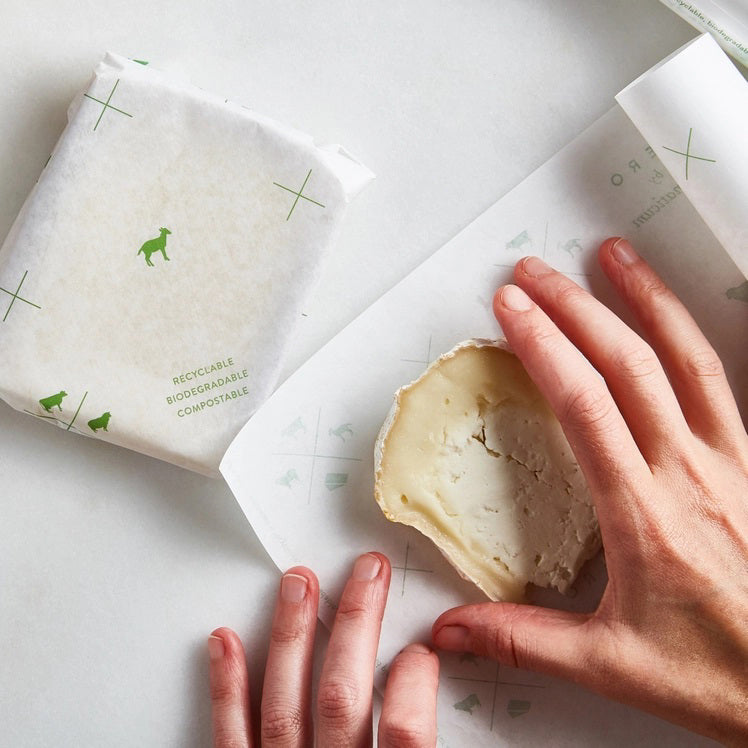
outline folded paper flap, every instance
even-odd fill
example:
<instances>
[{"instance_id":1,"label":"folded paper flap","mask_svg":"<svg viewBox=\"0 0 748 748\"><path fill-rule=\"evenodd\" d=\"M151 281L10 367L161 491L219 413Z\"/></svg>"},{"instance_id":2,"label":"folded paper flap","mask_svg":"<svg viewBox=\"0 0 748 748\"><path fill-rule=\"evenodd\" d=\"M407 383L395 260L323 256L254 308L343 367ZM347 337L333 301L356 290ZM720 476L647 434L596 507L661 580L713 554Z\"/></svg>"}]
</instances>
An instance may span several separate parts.
<instances>
[{"instance_id":1,"label":"folded paper flap","mask_svg":"<svg viewBox=\"0 0 748 748\"><path fill-rule=\"evenodd\" d=\"M347 150L338 144L326 144L317 146L320 155L336 172L343 183L347 199L352 199L371 181L375 178L375 174Z\"/></svg>"},{"instance_id":2,"label":"folded paper flap","mask_svg":"<svg viewBox=\"0 0 748 748\"><path fill-rule=\"evenodd\" d=\"M748 8L743 0L694 0L690 2L683 0L660 0L697 29L709 33L724 50L744 65L748 66Z\"/></svg>"},{"instance_id":3,"label":"folded paper flap","mask_svg":"<svg viewBox=\"0 0 748 748\"><path fill-rule=\"evenodd\" d=\"M748 192L748 138L745 131L748 118L748 84L710 35L705 34L685 45L620 92L616 98L746 277L748 273Z\"/></svg>"}]
</instances>

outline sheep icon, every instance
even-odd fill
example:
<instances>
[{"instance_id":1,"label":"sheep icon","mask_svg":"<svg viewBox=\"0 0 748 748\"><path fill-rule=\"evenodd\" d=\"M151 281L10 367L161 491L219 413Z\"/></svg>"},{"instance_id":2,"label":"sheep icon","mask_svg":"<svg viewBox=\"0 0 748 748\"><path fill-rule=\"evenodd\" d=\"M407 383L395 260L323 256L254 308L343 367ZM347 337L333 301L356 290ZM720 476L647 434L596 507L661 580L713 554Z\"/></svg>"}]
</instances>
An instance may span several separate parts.
<instances>
[{"instance_id":1,"label":"sheep icon","mask_svg":"<svg viewBox=\"0 0 748 748\"><path fill-rule=\"evenodd\" d=\"M46 411L51 413L53 408L56 407L62 412L61 404L63 399L68 394L63 390L56 394L40 399L39 403Z\"/></svg>"},{"instance_id":2,"label":"sheep icon","mask_svg":"<svg viewBox=\"0 0 748 748\"><path fill-rule=\"evenodd\" d=\"M102 428L106 431L108 431L108 424L110 420L111 416L111 412L105 412L99 417L88 421L88 425L91 430L95 432Z\"/></svg>"},{"instance_id":3,"label":"sheep icon","mask_svg":"<svg viewBox=\"0 0 748 748\"><path fill-rule=\"evenodd\" d=\"M172 233L168 228L160 227L160 236L145 242L141 247L137 254L143 253L148 266L153 267L154 265L151 261L151 255L157 252L161 252L165 261L171 261L167 255L165 250L166 244L166 236Z\"/></svg>"}]
</instances>

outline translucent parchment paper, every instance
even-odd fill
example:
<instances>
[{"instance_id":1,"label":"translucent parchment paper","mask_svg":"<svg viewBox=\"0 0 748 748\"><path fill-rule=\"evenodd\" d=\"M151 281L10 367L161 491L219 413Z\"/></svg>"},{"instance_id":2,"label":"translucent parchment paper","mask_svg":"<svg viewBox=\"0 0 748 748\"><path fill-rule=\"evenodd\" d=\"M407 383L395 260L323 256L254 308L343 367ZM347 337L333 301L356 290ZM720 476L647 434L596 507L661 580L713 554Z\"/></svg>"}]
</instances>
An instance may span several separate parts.
<instances>
[{"instance_id":1,"label":"translucent parchment paper","mask_svg":"<svg viewBox=\"0 0 748 748\"><path fill-rule=\"evenodd\" d=\"M323 259L333 241L348 201L374 176L337 146L317 147L311 138L229 101L180 82L147 66L109 54L99 65L89 87L69 106L69 123L0 251L0 397L16 408L71 432L101 438L203 473L214 474L229 442L275 385L284 350Z\"/></svg>"},{"instance_id":2,"label":"translucent parchment paper","mask_svg":"<svg viewBox=\"0 0 748 748\"><path fill-rule=\"evenodd\" d=\"M683 299L723 359L736 394L748 395L748 371L744 359L744 342L748 333L748 284L660 160L618 106L454 238L359 317L289 378L254 416L229 448L220 468L261 541L281 570L300 563L315 569L322 583L320 618L330 626L350 562L362 551L377 549L387 554L393 566L393 579L380 642L378 683L381 688L387 665L400 648L414 640L429 641L432 622L445 608L484 599L476 588L460 579L431 543L413 529L387 522L373 499L373 446L396 389L419 375L431 361L459 341L473 337L494 337L500 333L490 308L495 287L510 280L513 263L526 254L537 254L622 313L595 259L598 244L608 235L625 234ZM605 700L568 683L468 656L444 655L438 700L439 746L658 746L711 745L707 741L650 717ZM534 589L532 599L559 607L592 610L606 582L605 572L600 556L582 571L570 598ZM666 207L643 222L637 219L654 196L668 196Z\"/></svg>"}]
</instances>

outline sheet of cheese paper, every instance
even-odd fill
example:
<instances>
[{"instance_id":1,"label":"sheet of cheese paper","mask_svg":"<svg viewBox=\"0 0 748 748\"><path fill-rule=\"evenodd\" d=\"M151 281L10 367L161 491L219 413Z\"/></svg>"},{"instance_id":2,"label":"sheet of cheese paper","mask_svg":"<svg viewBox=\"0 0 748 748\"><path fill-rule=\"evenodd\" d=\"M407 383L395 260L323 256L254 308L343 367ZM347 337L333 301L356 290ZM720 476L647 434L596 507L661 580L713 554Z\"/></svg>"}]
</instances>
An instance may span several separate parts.
<instances>
[{"instance_id":1,"label":"sheet of cheese paper","mask_svg":"<svg viewBox=\"0 0 748 748\"><path fill-rule=\"evenodd\" d=\"M467 337L495 337L500 333L490 308L495 287L510 280L513 264L526 253L540 255L626 316L596 264L596 248L607 235L626 234L682 298L724 360L735 392L748 394L744 349L748 328L748 284L669 173L620 108L616 107L453 239L360 316L289 378L241 431L224 458L221 470L260 539L281 570L300 563L315 569L322 583L321 619L329 626L351 561L361 552L375 548L389 555L394 573L379 651L379 686L388 661L409 641L429 640L431 623L446 607L484 600L416 530L387 522L373 499L373 446L396 389L419 375L434 358ZM444 656L438 701L441 746L524 745L639 745L705 745L709 743L655 719L604 700L564 682L469 657ZM572 598L535 590L532 599L557 606L592 609L606 581L600 557L581 573ZM669 196L667 206L643 223L636 220L654 196Z\"/></svg>"},{"instance_id":2,"label":"sheet of cheese paper","mask_svg":"<svg viewBox=\"0 0 748 748\"><path fill-rule=\"evenodd\" d=\"M711 36L704 34L686 45L625 88L616 98L658 156L678 181L684 192L747 278L748 275L748 83ZM654 197L643 217L664 207L662 198Z\"/></svg>"}]
</instances>

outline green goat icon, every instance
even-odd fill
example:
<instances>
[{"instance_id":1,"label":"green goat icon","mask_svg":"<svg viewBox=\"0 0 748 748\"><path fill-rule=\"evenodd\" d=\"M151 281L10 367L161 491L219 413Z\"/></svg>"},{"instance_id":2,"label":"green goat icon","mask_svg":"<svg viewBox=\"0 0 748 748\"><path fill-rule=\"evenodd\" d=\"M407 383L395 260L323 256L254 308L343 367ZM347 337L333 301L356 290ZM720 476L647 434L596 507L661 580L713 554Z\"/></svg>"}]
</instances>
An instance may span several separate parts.
<instances>
[{"instance_id":1,"label":"green goat icon","mask_svg":"<svg viewBox=\"0 0 748 748\"><path fill-rule=\"evenodd\" d=\"M328 429L329 436L336 436L344 442L346 441L345 434L353 435L352 424L350 423L345 423L332 430L332 428Z\"/></svg>"},{"instance_id":2,"label":"green goat icon","mask_svg":"<svg viewBox=\"0 0 748 748\"><path fill-rule=\"evenodd\" d=\"M160 236L149 240L144 243L137 254L143 253L148 266L152 267L154 266L150 258L153 253L157 252L161 252L166 261L170 260L165 251L166 243L166 236L172 233L168 228L162 227L160 229Z\"/></svg>"}]
</instances>

